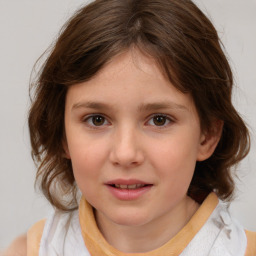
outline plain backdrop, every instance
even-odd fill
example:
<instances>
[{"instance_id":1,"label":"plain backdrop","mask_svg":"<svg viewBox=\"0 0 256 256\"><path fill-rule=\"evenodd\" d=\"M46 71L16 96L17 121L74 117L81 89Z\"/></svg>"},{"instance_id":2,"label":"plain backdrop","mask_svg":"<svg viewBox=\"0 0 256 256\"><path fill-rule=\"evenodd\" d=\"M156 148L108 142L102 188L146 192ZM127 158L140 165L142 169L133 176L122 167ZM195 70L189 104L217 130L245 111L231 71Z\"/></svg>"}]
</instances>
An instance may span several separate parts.
<instances>
[{"instance_id":1,"label":"plain backdrop","mask_svg":"<svg viewBox=\"0 0 256 256\"><path fill-rule=\"evenodd\" d=\"M29 105L28 89L31 70L37 59L56 37L61 26L79 6L83 5L88 1L76 0L0 0L0 125L0 157L1 161L0 182L0 250L8 245L12 239L21 233L25 233L30 226L38 220L46 216L50 206L39 192L34 191L34 181L36 170L30 156L30 145L27 124L27 113ZM256 199L256 99L256 0L197 0L195 1L214 23L225 46L236 80L233 99L237 108L249 126L252 136L252 147L249 155L238 168L240 178L237 182L236 200L231 204L231 212L246 228L256 231Z\"/></svg>"}]
</instances>

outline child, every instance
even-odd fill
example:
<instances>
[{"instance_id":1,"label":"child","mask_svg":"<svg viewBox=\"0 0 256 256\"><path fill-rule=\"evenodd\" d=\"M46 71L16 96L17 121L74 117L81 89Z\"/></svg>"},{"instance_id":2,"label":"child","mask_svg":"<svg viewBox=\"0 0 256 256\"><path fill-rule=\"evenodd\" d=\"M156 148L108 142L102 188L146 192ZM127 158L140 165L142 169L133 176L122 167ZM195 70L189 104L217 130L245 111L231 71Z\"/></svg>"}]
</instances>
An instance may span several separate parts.
<instances>
[{"instance_id":1,"label":"child","mask_svg":"<svg viewBox=\"0 0 256 256\"><path fill-rule=\"evenodd\" d=\"M28 233L28 255L118 255L180 255L185 256L222 255L256 255L256 234L243 229L230 215L223 201L229 202L232 198L234 185L231 168L247 155L249 148L249 136L245 124L232 105L231 98L233 81L231 69L222 50L218 36L212 24L192 2L187 0L96 0L76 13L64 27L34 86L34 97L29 116L29 126L33 157L39 165L37 179L45 196L56 209L50 217L35 224Z\"/></svg>"}]
</instances>

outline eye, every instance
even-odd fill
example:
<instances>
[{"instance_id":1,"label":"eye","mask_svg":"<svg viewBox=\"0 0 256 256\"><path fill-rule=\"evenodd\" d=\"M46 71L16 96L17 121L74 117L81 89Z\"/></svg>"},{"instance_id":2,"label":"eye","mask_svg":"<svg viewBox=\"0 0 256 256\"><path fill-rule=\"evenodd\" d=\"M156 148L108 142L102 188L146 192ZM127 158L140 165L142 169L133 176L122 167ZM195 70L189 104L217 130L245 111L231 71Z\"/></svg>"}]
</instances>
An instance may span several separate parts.
<instances>
[{"instance_id":1,"label":"eye","mask_svg":"<svg viewBox=\"0 0 256 256\"><path fill-rule=\"evenodd\" d=\"M163 114L156 114L158 115L154 115L149 121L148 124L154 126L166 126L168 124L172 121L171 118Z\"/></svg>"},{"instance_id":2,"label":"eye","mask_svg":"<svg viewBox=\"0 0 256 256\"><path fill-rule=\"evenodd\" d=\"M101 115L93 115L86 117L83 122L85 122L90 126L94 127L98 127L109 124L105 117Z\"/></svg>"}]
</instances>

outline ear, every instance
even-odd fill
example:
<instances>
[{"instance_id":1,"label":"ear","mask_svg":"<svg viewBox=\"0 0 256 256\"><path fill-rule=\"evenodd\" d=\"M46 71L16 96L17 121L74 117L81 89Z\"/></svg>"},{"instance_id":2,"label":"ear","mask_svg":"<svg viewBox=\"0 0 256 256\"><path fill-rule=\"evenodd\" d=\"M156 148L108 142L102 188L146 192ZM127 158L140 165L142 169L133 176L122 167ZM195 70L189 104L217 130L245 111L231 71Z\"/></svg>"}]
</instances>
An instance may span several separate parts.
<instances>
[{"instance_id":1,"label":"ear","mask_svg":"<svg viewBox=\"0 0 256 256\"><path fill-rule=\"evenodd\" d=\"M69 159L71 159L69 150L66 138L62 140L63 151L64 151L63 157Z\"/></svg>"},{"instance_id":2,"label":"ear","mask_svg":"<svg viewBox=\"0 0 256 256\"><path fill-rule=\"evenodd\" d=\"M217 146L222 134L223 125L223 121L221 120L214 120L211 125L211 129L207 130L207 131L202 133L200 140L200 143L198 152L197 161L203 161L207 159L212 155L214 151Z\"/></svg>"}]
</instances>

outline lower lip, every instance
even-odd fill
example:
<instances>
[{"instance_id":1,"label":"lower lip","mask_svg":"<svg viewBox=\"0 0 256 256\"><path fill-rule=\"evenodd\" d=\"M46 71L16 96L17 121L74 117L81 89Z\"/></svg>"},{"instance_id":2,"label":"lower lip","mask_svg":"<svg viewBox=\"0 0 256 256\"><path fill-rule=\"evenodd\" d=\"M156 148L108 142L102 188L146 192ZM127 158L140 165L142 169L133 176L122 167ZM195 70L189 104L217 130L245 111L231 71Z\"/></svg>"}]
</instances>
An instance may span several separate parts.
<instances>
[{"instance_id":1,"label":"lower lip","mask_svg":"<svg viewBox=\"0 0 256 256\"><path fill-rule=\"evenodd\" d=\"M135 200L139 198L146 193L149 192L152 187L152 185L148 185L140 188L132 189L122 189L118 188L108 185L107 186L108 188L112 194L113 195L118 199L120 200L124 200L128 201L131 200Z\"/></svg>"}]
</instances>

